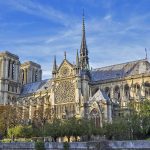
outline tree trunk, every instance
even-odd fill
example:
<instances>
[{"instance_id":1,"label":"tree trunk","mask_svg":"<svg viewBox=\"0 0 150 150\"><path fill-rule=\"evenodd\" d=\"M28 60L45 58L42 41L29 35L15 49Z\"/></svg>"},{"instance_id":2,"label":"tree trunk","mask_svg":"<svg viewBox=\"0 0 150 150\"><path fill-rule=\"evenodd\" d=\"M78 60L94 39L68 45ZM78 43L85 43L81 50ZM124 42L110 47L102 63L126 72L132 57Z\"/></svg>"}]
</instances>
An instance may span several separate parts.
<instances>
[{"instance_id":1,"label":"tree trunk","mask_svg":"<svg viewBox=\"0 0 150 150\"><path fill-rule=\"evenodd\" d=\"M68 142L70 142L70 136L66 137L68 138Z\"/></svg>"},{"instance_id":2,"label":"tree trunk","mask_svg":"<svg viewBox=\"0 0 150 150\"><path fill-rule=\"evenodd\" d=\"M57 140L57 137L54 137L54 142L58 141Z\"/></svg>"},{"instance_id":3,"label":"tree trunk","mask_svg":"<svg viewBox=\"0 0 150 150\"><path fill-rule=\"evenodd\" d=\"M75 136L75 140L77 143L77 136Z\"/></svg>"}]
</instances>

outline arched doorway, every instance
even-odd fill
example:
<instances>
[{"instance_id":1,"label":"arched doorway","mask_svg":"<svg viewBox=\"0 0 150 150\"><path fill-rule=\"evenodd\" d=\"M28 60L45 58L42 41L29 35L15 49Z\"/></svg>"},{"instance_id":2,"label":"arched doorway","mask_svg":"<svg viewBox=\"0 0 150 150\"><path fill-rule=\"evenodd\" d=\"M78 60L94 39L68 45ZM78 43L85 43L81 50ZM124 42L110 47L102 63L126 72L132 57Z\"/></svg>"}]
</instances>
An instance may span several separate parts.
<instances>
[{"instance_id":1,"label":"arched doorway","mask_svg":"<svg viewBox=\"0 0 150 150\"><path fill-rule=\"evenodd\" d=\"M90 117L95 126L98 127L100 126L100 120L101 122L100 117L99 111L95 108L93 108L90 113Z\"/></svg>"}]
</instances>

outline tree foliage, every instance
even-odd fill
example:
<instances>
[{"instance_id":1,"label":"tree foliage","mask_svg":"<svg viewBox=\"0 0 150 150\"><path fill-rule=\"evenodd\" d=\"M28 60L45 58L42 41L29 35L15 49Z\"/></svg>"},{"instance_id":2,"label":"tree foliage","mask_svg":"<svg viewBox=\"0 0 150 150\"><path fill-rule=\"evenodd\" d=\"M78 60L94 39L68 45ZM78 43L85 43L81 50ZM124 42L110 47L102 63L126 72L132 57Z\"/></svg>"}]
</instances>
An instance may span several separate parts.
<instances>
[{"instance_id":1,"label":"tree foliage","mask_svg":"<svg viewBox=\"0 0 150 150\"><path fill-rule=\"evenodd\" d=\"M25 126L19 125L8 129L8 137L13 138L28 138L32 137L33 133L33 131L32 126Z\"/></svg>"}]
</instances>

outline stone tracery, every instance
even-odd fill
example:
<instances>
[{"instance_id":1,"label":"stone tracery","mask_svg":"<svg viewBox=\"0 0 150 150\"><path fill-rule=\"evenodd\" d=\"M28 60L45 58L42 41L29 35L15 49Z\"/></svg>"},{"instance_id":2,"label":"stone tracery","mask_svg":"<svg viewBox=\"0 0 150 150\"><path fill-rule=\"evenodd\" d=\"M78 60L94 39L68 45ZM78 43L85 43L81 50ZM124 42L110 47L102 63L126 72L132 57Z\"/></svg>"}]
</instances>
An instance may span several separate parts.
<instances>
[{"instance_id":1,"label":"stone tracery","mask_svg":"<svg viewBox=\"0 0 150 150\"><path fill-rule=\"evenodd\" d=\"M56 86L55 95L55 101L56 105L58 103L62 103L73 102L75 99L75 85L70 81L62 81L62 83L61 81L57 87Z\"/></svg>"}]
</instances>

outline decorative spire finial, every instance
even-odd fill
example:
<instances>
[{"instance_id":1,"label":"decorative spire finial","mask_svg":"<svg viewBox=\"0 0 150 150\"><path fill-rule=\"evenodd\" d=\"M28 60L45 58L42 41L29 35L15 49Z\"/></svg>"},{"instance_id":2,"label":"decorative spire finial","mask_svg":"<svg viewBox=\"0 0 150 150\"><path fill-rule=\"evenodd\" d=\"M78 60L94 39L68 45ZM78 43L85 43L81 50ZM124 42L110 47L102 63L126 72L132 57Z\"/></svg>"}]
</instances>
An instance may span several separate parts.
<instances>
[{"instance_id":1,"label":"decorative spire finial","mask_svg":"<svg viewBox=\"0 0 150 150\"><path fill-rule=\"evenodd\" d=\"M145 47L145 51L146 55L145 58L147 61L147 49Z\"/></svg>"},{"instance_id":2,"label":"decorative spire finial","mask_svg":"<svg viewBox=\"0 0 150 150\"><path fill-rule=\"evenodd\" d=\"M85 36L85 18L84 13L84 9L83 9L82 22L82 27L83 35L81 36Z\"/></svg>"},{"instance_id":3,"label":"decorative spire finial","mask_svg":"<svg viewBox=\"0 0 150 150\"><path fill-rule=\"evenodd\" d=\"M66 60L66 51L64 51L64 57Z\"/></svg>"}]
</instances>

